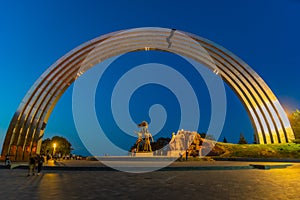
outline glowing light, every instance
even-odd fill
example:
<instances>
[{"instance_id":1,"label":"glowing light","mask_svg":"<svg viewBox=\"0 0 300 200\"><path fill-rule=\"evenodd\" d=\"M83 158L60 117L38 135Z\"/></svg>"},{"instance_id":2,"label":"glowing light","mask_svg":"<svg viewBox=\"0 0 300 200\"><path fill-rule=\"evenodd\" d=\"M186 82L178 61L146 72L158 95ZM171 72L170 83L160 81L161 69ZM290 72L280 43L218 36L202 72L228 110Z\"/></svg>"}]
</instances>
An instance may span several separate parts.
<instances>
[{"instance_id":1,"label":"glowing light","mask_svg":"<svg viewBox=\"0 0 300 200\"><path fill-rule=\"evenodd\" d=\"M213 72L217 75L219 74L219 72L216 68Z\"/></svg>"},{"instance_id":2,"label":"glowing light","mask_svg":"<svg viewBox=\"0 0 300 200\"><path fill-rule=\"evenodd\" d=\"M55 142L53 145L54 150L53 151L53 155L55 155L55 153L57 145Z\"/></svg>"}]
</instances>

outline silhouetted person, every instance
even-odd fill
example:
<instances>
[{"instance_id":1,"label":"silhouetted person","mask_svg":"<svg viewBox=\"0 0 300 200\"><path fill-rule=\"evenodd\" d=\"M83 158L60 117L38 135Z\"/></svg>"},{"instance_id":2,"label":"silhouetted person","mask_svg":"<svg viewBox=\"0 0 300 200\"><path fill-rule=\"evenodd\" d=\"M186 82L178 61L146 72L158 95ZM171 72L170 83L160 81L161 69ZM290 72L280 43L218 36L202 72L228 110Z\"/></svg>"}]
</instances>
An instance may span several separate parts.
<instances>
[{"instance_id":1,"label":"silhouetted person","mask_svg":"<svg viewBox=\"0 0 300 200\"><path fill-rule=\"evenodd\" d=\"M7 155L5 159L5 167L9 169L11 168L11 162L8 155Z\"/></svg>"},{"instance_id":2,"label":"silhouetted person","mask_svg":"<svg viewBox=\"0 0 300 200\"><path fill-rule=\"evenodd\" d=\"M42 169L42 168L44 161L44 156L38 155L37 156L37 175L39 175Z\"/></svg>"},{"instance_id":3,"label":"silhouetted person","mask_svg":"<svg viewBox=\"0 0 300 200\"><path fill-rule=\"evenodd\" d=\"M47 154L46 158L46 162L48 165L48 161L51 159L50 154Z\"/></svg>"},{"instance_id":4,"label":"silhouetted person","mask_svg":"<svg viewBox=\"0 0 300 200\"><path fill-rule=\"evenodd\" d=\"M34 156L30 156L29 161L29 169L27 177L28 176L32 175L30 174L35 175L36 161L36 157Z\"/></svg>"},{"instance_id":5,"label":"silhouetted person","mask_svg":"<svg viewBox=\"0 0 300 200\"><path fill-rule=\"evenodd\" d=\"M179 161L182 161L182 158L183 156L181 152L179 154Z\"/></svg>"},{"instance_id":6,"label":"silhouetted person","mask_svg":"<svg viewBox=\"0 0 300 200\"><path fill-rule=\"evenodd\" d=\"M186 162L188 160L188 156L189 152L190 151L186 150Z\"/></svg>"}]
</instances>

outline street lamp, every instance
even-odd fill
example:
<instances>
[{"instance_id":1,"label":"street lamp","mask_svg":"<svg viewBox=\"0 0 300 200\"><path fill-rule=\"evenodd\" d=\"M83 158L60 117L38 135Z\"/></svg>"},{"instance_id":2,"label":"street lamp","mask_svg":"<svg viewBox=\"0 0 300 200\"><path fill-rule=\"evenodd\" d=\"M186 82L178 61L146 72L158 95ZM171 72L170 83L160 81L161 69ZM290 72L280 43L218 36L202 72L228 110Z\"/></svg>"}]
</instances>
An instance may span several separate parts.
<instances>
[{"instance_id":1,"label":"street lamp","mask_svg":"<svg viewBox=\"0 0 300 200\"><path fill-rule=\"evenodd\" d=\"M53 145L54 150L53 151L53 155L55 155L56 147L57 146L55 142Z\"/></svg>"}]
</instances>

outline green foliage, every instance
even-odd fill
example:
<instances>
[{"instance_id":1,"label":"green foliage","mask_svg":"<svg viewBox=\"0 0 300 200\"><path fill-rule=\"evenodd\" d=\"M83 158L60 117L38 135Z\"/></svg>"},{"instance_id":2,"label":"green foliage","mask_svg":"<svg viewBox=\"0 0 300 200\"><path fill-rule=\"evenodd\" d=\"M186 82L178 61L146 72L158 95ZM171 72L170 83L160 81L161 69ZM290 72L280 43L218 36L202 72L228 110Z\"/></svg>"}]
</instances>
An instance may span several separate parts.
<instances>
[{"instance_id":1,"label":"green foliage","mask_svg":"<svg viewBox=\"0 0 300 200\"><path fill-rule=\"evenodd\" d=\"M240 140L239 138L238 144L248 144L242 132L240 135Z\"/></svg>"},{"instance_id":2,"label":"green foliage","mask_svg":"<svg viewBox=\"0 0 300 200\"><path fill-rule=\"evenodd\" d=\"M55 136L51 139L47 138L42 141L41 152L41 154L53 154L54 148L53 146L55 142L56 144L56 148L55 152L57 153L61 153L62 156L70 154L73 149L72 150L71 144L66 138L58 136Z\"/></svg>"},{"instance_id":3,"label":"green foliage","mask_svg":"<svg viewBox=\"0 0 300 200\"><path fill-rule=\"evenodd\" d=\"M295 135L295 139L300 139L300 112L298 109L292 113L288 115L289 121L290 119L291 126Z\"/></svg>"},{"instance_id":4,"label":"green foliage","mask_svg":"<svg viewBox=\"0 0 300 200\"><path fill-rule=\"evenodd\" d=\"M155 151L161 149L162 149L169 144L169 143L171 139L170 138L166 138L160 137L162 138L158 138L157 141L156 141L152 143L151 144L152 150Z\"/></svg>"},{"instance_id":5,"label":"green foliage","mask_svg":"<svg viewBox=\"0 0 300 200\"><path fill-rule=\"evenodd\" d=\"M289 143L281 144L239 144L221 143L217 143L216 146L219 150L218 149L219 154L218 155L219 157L234 158L239 158L243 157L250 158L270 158L289 159L287 158L296 159L300 159L300 144Z\"/></svg>"},{"instance_id":6,"label":"green foliage","mask_svg":"<svg viewBox=\"0 0 300 200\"><path fill-rule=\"evenodd\" d=\"M51 153L52 155L53 147L52 145L51 147L52 142L51 139L47 138L43 140L42 143L41 148L41 152L39 153L46 155L47 153Z\"/></svg>"},{"instance_id":7,"label":"green foliage","mask_svg":"<svg viewBox=\"0 0 300 200\"><path fill-rule=\"evenodd\" d=\"M293 142L293 143L298 144L300 144L300 139L295 139Z\"/></svg>"}]
</instances>

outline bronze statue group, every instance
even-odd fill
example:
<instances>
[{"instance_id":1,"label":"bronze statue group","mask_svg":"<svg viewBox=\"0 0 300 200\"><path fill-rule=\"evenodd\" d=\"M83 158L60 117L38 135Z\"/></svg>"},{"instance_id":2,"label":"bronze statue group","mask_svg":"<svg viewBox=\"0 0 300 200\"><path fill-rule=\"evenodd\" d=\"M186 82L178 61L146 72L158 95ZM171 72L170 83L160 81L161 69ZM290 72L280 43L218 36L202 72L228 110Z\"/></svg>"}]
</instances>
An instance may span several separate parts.
<instances>
[{"instance_id":1,"label":"bronze statue group","mask_svg":"<svg viewBox=\"0 0 300 200\"><path fill-rule=\"evenodd\" d=\"M139 132L135 132L138 136L137 140L135 144L135 148L134 151L137 152L152 152L151 143L151 141L154 142L154 140L151 133L149 132L148 127L148 123L145 121L144 121L139 124L138 125L139 129L140 127L140 131Z\"/></svg>"}]
</instances>

